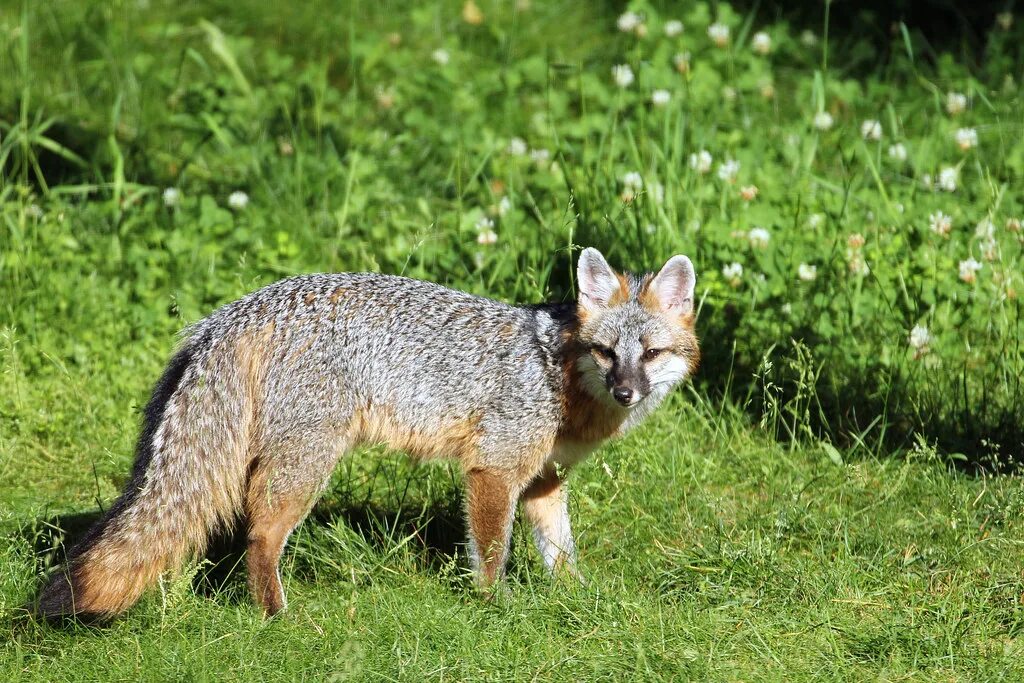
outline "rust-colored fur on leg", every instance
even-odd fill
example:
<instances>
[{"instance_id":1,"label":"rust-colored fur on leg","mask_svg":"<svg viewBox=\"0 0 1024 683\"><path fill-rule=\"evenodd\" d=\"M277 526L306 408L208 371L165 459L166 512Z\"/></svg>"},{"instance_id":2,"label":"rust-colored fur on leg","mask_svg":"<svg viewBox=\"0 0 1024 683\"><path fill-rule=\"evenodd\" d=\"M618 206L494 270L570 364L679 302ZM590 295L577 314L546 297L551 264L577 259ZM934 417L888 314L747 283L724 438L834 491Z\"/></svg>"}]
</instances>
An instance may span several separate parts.
<instances>
[{"instance_id":1,"label":"rust-colored fur on leg","mask_svg":"<svg viewBox=\"0 0 1024 683\"><path fill-rule=\"evenodd\" d=\"M254 599L270 617L287 606L279 571L279 564L288 537L309 512L329 478L341 450L337 444L308 435L304 440L278 441L258 449L258 456L249 478L245 507L248 525L247 546L248 583Z\"/></svg>"},{"instance_id":2,"label":"rust-colored fur on leg","mask_svg":"<svg viewBox=\"0 0 1024 683\"><path fill-rule=\"evenodd\" d=\"M466 501L469 526L471 559L477 574L479 584L483 587L488 587L501 577L506 562L515 506L520 487L514 487L510 473L479 469L472 469L466 475Z\"/></svg>"},{"instance_id":3,"label":"rust-colored fur on leg","mask_svg":"<svg viewBox=\"0 0 1024 683\"><path fill-rule=\"evenodd\" d=\"M268 616L272 616L284 608L286 603L284 591L280 581L279 566L285 543L292 530L302 521L310 507L310 501L305 497L278 498L272 503L267 503L265 490L259 503L250 500L250 506L247 556L248 584L255 600L261 605ZM259 491L250 491L250 496L257 499L262 495Z\"/></svg>"}]
</instances>

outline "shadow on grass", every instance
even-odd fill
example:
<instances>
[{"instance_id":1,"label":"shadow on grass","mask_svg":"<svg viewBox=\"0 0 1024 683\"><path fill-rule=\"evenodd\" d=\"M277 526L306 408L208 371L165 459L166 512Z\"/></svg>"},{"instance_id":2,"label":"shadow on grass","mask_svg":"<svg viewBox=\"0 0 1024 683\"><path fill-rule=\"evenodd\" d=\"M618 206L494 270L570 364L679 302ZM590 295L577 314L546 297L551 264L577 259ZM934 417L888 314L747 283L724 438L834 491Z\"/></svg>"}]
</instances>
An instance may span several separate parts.
<instances>
[{"instance_id":1,"label":"shadow on grass","mask_svg":"<svg viewBox=\"0 0 1024 683\"><path fill-rule=\"evenodd\" d=\"M405 538L410 538L411 549L426 568L437 571L449 563L451 558L459 554L466 540L467 530L463 513L460 494L430 500L426 505L382 505L371 501L349 502L322 501L310 515L307 522L322 526L332 526L340 522L357 533L375 553L386 554Z\"/></svg>"},{"instance_id":2,"label":"shadow on grass","mask_svg":"<svg viewBox=\"0 0 1024 683\"><path fill-rule=\"evenodd\" d=\"M912 448L921 437L947 457L950 466L970 474L1020 472L1024 458L1024 402L1004 397L994 401L984 387L997 381L992 372L984 374L985 368L949 367L940 371L915 368L912 362L902 364L865 351L858 357L834 354L835 340L822 335L812 321L798 322L789 329L785 339L774 346L763 346L772 363L772 371L764 376L760 358L750 354L751 343L741 331L741 312L731 305L717 307L710 303L702 315L702 336L716 342L704 345L700 373L694 378L699 390L716 400L726 399L744 407L753 422L775 410L789 420L795 411L805 416L801 427L844 448L860 447L885 454ZM797 344L814 353L811 364L819 369L811 387L806 386L807 377L793 361L799 356ZM776 437L785 442L795 435L779 428ZM931 373L927 380L913 376L914 371ZM733 352L746 346L747 354ZM969 390L968 373L973 387Z\"/></svg>"},{"instance_id":3,"label":"shadow on grass","mask_svg":"<svg viewBox=\"0 0 1024 683\"><path fill-rule=\"evenodd\" d=\"M460 496L447 496L427 502L415 501L407 505L386 506L368 500L354 501L322 500L304 521L302 526L324 529L342 525L352 530L362 539L368 551L379 557L388 556L401 542L416 558L418 567L438 576L461 554L467 533ZM218 532L211 537L203 566L193 580L193 588L198 594L231 604L247 603L250 599L246 585L245 555L246 549L246 525L240 519L231 529ZM101 509L89 512L66 514L37 519L33 524L25 525L18 533L31 545L36 561L35 571L40 577L66 562L68 552L103 515ZM293 564L299 578L313 580L318 574L316 562L307 559ZM41 581L36 592L45 585Z\"/></svg>"}]
</instances>

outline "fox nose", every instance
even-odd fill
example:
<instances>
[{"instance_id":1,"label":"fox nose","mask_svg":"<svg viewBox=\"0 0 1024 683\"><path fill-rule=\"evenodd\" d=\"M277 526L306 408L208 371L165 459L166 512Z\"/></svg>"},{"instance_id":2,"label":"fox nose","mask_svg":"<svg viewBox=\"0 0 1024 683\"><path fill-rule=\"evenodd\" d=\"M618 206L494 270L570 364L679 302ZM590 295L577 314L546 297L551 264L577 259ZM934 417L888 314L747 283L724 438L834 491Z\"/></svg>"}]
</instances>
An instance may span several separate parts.
<instances>
[{"instance_id":1,"label":"fox nose","mask_svg":"<svg viewBox=\"0 0 1024 683\"><path fill-rule=\"evenodd\" d=\"M629 388L624 386L614 387L612 392L614 399L622 405L625 406L629 405L632 401L634 392Z\"/></svg>"}]
</instances>

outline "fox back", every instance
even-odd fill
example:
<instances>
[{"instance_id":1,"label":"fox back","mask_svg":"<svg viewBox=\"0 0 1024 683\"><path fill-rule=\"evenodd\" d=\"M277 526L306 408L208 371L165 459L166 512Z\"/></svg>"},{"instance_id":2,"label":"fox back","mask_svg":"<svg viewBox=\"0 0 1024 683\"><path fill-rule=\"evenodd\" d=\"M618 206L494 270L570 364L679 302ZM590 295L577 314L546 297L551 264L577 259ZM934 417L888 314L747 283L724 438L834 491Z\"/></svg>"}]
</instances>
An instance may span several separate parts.
<instances>
[{"instance_id":1,"label":"fox back","mask_svg":"<svg viewBox=\"0 0 1024 683\"><path fill-rule=\"evenodd\" d=\"M287 439L295 430L322 431L352 442L382 441L418 457L455 457L470 465L484 454L498 454L510 444L522 444L524 434L549 434L556 430L560 408L559 387L562 378L558 339L564 333L566 321L556 310L520 308L409 278L370 274L334 274L296 277L276 283L223 308L197 325L193 334L215 338L249 360L236 368L262 385L258 396L263 439Z\"/></svg>"}]
</instances>

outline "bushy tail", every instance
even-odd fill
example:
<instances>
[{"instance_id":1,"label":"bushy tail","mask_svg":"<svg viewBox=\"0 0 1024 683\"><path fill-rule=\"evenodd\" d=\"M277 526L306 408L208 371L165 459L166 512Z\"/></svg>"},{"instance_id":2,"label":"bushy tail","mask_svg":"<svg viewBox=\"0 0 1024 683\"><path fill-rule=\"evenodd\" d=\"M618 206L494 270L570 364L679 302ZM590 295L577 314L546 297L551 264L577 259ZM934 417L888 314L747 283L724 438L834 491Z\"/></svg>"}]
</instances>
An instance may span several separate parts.
<instances>
[{"instance_id":1,"label":"bushy tail","mask_svg":"<svg viewBox=\"0 0 1024 683\"><path fill-rule=\"evenodd\" d=\"M186 559L205 550L208 537L218 526L231 523L241 509L252 410L245 380L231 354L215 353L204 335L196 335L175 355L156 387L145 411L144 426L138 443L132 477L122 495L68 555L69 561L41 592L37 605L40 614L50 619L71 616L101 618L113 616L131 607L165 570L177 570Z\"/></svg>"}]
</instances>

